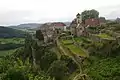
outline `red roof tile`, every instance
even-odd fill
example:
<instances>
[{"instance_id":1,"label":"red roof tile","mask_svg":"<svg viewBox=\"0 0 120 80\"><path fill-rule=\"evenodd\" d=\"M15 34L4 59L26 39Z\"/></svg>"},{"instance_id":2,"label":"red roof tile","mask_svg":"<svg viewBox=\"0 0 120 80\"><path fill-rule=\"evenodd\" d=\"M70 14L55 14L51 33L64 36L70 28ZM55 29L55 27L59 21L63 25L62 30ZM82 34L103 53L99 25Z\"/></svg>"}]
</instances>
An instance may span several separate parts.
<instances>
[{"instance_id":1,"label":"red roof tile","mask_svg":"<svg viewBox=\"0 0 120 80\"><path fill-rule=\"evenodd\" d=\"M99 19L93 18L91 19L86 19L85 21L85 25L96 26L100 24Z\"/></svg>"}]
</instances>

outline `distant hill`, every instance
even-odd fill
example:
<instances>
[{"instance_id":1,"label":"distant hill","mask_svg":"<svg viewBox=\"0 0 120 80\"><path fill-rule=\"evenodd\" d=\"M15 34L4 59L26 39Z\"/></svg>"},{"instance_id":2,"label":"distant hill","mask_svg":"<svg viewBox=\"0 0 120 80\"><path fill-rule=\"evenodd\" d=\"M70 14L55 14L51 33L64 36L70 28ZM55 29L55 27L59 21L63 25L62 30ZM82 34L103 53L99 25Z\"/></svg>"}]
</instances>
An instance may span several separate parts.
<instances>
[{"instance_id":1,"label":"distant hill","mask_svg":"<svg viewBox=\"0 0 120 80\"><path fill-rule=\"evenodd\" d=\"M70 23L72 22L62 22L68 26L70 26Z\"/></svg>"},{"instance_id":2,"label":"distant hill","mask_svg":"<svg viewBox=\"0 0 120 80\"><path fill-rule=\"evenodd\" d=\"M6 38L19 37L24 37L25 36L25 32L18 30L6 27L0 26L0 38Z\"/></svg>"},{"instance_id":3,"label":"distant hill","mask_svg":"<svg viewBox=\"0 0 120 80\"><path fill-rule=\"evenodd\" d=\"M35 23L29 23L25 24L21 24L16 26L8 26L8 27L16 29L33 29L41 26L41 24Z\"/></svg>"},{"instance_id":4,"label":"distant hill","mask_svg":"<svg viewBox=\"0 0 120 80\"><path fill-rule=\"evenodd\" d=\"M43 24L45 23L37 24L39 23L25 23L27 24L22 24L15 26L7 26L14 29L39 29L37 28L41 27L42 24ZM68 26L70 25L70 22L62 22Z\"/></svg>"}]
</instances>

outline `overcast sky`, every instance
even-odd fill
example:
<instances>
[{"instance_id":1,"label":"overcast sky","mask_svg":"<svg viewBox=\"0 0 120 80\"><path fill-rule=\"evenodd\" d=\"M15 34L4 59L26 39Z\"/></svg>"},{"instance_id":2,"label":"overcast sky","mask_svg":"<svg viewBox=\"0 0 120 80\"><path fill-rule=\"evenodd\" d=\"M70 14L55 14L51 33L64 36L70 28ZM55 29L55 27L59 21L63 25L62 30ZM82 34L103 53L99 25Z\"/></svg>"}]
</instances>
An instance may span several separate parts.
<instances>
[{"instance_id":1,"label":"overcast sky","mask_svg":"<svg viewBox=\"0 0 120 80\"><path fill-rule=\"evenodd\" d=\"M120 0L0 0L0 25L15 25L23 23L39 23L55 21L72 21L72 19L74 19L76 14L79 12L80 13L85 10L88 9L95 9L99 11L100 15L100 16L104 16L108 19L113 19L119 17L120 17Z\"/></svg>"}]
</instances>

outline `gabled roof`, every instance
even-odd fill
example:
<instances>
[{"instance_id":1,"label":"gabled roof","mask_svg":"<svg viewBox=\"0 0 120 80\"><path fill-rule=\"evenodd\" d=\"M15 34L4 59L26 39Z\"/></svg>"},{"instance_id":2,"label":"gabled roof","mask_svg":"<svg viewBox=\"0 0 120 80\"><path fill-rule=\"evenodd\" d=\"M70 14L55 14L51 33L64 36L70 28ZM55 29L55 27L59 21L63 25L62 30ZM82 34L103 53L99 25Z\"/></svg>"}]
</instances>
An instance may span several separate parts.
<instances>
[{"instance_id":1,"label":"gabled roof","mask_svg":"<svg viewBox=\"0 0 120 80\"><path fill-rule=\"evenodd\" d=\"M64 23L60 22L55 22L50 24L52 25L50 26L62 26L60 27L64 26L62 27L66 26Z\"/></svg>"},{"instance_id":2,"label":"gabled roof","mask_svg":"<svg viewBox=\"0 0 120 80\"><path fill-rule=\"evenodd\" d=\"M100 24L100 22L98 18L89 18L91 19L86 19L85 21L85 25L96 26Z\"/></svg>"}]
</instances>

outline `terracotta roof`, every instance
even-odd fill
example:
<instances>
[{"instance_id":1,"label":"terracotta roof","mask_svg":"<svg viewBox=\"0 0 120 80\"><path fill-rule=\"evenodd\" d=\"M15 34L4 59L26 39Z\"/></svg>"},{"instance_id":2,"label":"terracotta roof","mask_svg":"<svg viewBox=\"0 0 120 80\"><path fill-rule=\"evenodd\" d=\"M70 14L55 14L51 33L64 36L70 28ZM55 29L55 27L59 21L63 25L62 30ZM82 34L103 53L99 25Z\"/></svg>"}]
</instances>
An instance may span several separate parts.
<instances>
[{"instance_id":1,"label":"terracotta roof","mask_svg":"<svg viewBox=\"0 0 120 80\"><path fill-rule=\"evenodd\" d=\"M50 26L59 26L63 27L66 26L64 23L60 22L55 22L50 24L52 25Z\"/></svg>"},{"instance_id":2,"label":"terracotta roof","mask_svg":"<svg viewBox=\"0 0 120 80\"><path fill-rule=\"evenodd\" d=\"M85 25L96 26L100 24L100 23L99 19L95 18L90 18L92 19L86 19L85 21Z\"/></svg>"}]
</instances>

